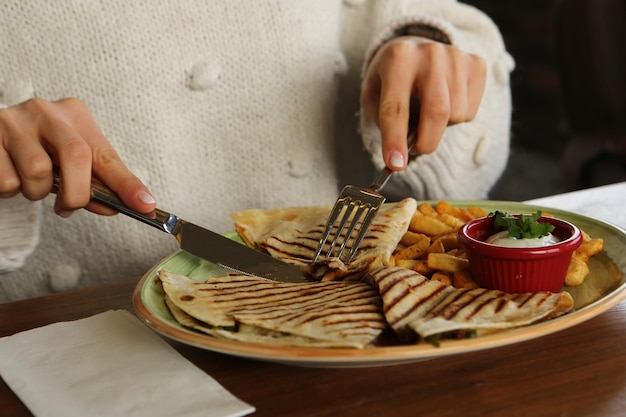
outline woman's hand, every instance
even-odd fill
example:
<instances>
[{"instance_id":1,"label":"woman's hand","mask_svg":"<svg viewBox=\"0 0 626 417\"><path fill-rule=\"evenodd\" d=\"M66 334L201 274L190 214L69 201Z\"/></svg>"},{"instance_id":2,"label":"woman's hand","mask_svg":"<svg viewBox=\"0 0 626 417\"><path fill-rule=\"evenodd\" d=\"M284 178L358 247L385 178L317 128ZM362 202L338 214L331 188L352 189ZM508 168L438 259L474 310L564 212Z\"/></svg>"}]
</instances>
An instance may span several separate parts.
<instances>
[{"instance_id":1,"label":"woman's hand","mask_svg":"<svg viewBox=\"0 0 626 417\"><path fill-rule=\"evenodd\" d=\"M136 211L147 213L155 208L156 202L144 184L126 168L117 153L100 131L85 104L79 99L70 98L51 103L41 99L32 99L18 105L0 110L0 197L5 198L21 193L30 200L41 200L49 194L53 181L53 165L59 166L61 183L55 204L55 213L66 217L76 209L85 208L100 214L114 214L112 210L90 202L90 183L93 176L115 191L125 204Z\"/></svg>"},{"instance_id":2,"label":"woman's hand","mask_svg":"<svg viewBox=\"0 0 626 417\"><path fill-rule=\"evenodd\" d=\"M391 170L404 170L408 159L407 138L410 117L412 129L416 123L417 142L413 149L420 154L432 153L436 149L447 126L472 120L477 113L485 87L486 77L486 64L482 58L465 52L455 47L419 37L408 36L395 38L381 47L372 60L365 75L361 95L361 106L366 116L378 123L382 137L383 159ZM412 101L418 103L417 109L411 107Z\"/></svg>"}]
</instances>

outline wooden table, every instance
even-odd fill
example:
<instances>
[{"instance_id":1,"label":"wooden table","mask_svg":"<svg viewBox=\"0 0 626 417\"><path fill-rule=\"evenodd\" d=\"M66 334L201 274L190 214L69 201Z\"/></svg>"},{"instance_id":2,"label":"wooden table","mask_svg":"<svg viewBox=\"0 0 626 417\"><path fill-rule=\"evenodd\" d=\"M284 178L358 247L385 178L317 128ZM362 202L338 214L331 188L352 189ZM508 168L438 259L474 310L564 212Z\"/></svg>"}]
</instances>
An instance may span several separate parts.
<instances>
[{"instance_id":1,"label":"wooden table","mask_svg":"<svg viewBox=\"0 0 626 417\"><path fill-rule=\"evenodd\" d=\"M584 323L548 336L514 345L409 364L373 368L341 369L304 368L237 358L207 351L172 342L173 346L187 358L212 376L235 395L256 407L255 416L347 416L517 416L550 417L603 416L612 417L626 415L626 303L624 302ZM0 337L55 322L82 318L110 309L126 309L133 312L131 297L138 278L133 278L93 287L0 305ZM32 415L4 382L0 379L0 416L7 417Z\"/></svg>"},{"instance_id":2,"label":"wooden table","mask_svg":"<svg viewBox=\"0 0 626 417\"><path fill-rule=\"evenodd\" d=\"M626 303L621 303L607 312L585 323L549 336L507 347L398 366L355 369L321 369L296 367L235 358L173 343L182 354L210 374L235 395L258 408L255 416L375 416L379 415L408 416L587 416L617 416L626 414ZM138 279L127 279L104 285L0 305L0 337L58 321L77 319L110 309L132 309L130 297ZM3 417L30 416L29 412L4 382L0 381L0 413Z\"/></svg>"}]
</instances>

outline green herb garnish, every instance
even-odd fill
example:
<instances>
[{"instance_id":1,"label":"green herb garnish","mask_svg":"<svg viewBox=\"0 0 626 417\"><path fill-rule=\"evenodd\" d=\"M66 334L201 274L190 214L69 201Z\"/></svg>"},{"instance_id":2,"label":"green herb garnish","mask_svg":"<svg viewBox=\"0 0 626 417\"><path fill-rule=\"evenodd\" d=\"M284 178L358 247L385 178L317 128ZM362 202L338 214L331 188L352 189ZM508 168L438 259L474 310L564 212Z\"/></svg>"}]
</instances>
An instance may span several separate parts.
<instances>
[{"instance_id":1,"label":"green herb garnish","mask_svg":"<svg viewBox=\"0 0 626 417\"><path fill-rule=\"evenodd\" d=\"M519 217L513 216L505 212L496 211L495 213L490 213L489 216L494 218L494 228L496 232L508 230L509 236L520 239L523 238L537 238L545 236L552 232L554 230L554 226L548 222L538 222L538 220L542 215L541 211L531 214L521 214Z\"/></svg>"}]
</instances>

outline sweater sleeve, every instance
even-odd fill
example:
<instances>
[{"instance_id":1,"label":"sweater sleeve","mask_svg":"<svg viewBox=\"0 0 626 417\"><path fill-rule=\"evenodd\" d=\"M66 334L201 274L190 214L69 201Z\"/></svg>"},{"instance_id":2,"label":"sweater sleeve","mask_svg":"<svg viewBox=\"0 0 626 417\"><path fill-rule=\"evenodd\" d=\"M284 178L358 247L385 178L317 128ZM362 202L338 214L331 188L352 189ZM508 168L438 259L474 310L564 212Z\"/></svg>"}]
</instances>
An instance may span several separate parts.
<instances>
[{"instance_id":1,"label":"sweater sleeve","mask_svg":"<svg viewBox=\"0 0 626 417\"><path fill-rule=\"evenodd\" d=\"M0 250L0 273L12 271L17 269L23 266L28 256L32 253L39 241L39 237L42 212L42 205L41 201L36 202L30 201L20 195L7 199L0 199Z\"/></svg>"},{"instance_id":2,"label":"sweater sleeve","mask_svg":"<svg viewBox=\"0 0 626 417\"><path fill-rule=\"evenodd\" d=\"M487 78L485 90L477 116L472 121L448 127L437 150L432 154L420 156L409 163L406 170L395 174L385 188L385 192L391 200L411 196L421 199L484 199L504 170L509 156L511 104L509 76L514 67L514 61L506 51L499 31L494 23L483 13L473 7L452 1L419 1L414 3L414 9L407 13L408 4L404 9L395 11L381 10L379 14L384 21L379 22L380 29L370 42L365 55L362 73L364 74L373 56L384 43L398 36L411 35L426 37L441 42L451 44L467 52L481 56L487 62ZM374 166L378 169L384 168L380 132L375 123L360 112L360 128L364 145L371 155Z\"/></svg>"}]
</instances>

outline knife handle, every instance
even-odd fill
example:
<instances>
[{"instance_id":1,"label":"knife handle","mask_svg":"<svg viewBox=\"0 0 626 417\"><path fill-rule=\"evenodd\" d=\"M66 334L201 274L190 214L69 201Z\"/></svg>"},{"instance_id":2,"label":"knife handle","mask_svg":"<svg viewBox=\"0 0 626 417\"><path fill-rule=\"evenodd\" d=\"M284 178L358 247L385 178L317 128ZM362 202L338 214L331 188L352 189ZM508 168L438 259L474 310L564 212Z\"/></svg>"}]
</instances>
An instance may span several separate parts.
<instances>
[{"instance_id":1,"label":"knife handle","mask_svg":"<svg viewBox=\"0 0 626 417\"><path fill-rule=\"evenodd\" d=\"M91 193L90 197L91 201L98 203L151 226L170 234L175 234L178 227L180 227L180 218L174 214L155 208L153 212L146 214L140 213L129 208L122 202L114 191L99 182L91 181ZM53 183L51 192L57 194L60 188L60 177L58 168L56 166L53 171Z\"/></svg>"}]
</instances>

